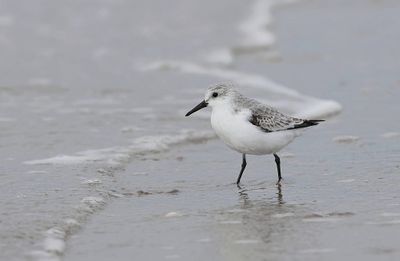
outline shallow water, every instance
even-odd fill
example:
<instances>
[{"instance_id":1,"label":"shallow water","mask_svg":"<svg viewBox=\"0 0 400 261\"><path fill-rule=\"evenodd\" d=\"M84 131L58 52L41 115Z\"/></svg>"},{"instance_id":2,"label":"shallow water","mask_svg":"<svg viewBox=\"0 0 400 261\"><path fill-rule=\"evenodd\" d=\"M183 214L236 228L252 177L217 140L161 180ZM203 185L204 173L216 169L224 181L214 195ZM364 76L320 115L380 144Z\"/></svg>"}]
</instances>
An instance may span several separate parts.
<instances>
[{"instance_id":1,"label":"shallow water","mask_svg":"<svg viewBox=\"0 0 400 261\"><path fill-rule=\"evenodd\" d=\"M162 1L143 3L104 1L71 1L55 4L50 1L35 3L5 1L0 18L0 44L2 77L0 81L1 169L1 188L0 259L68 260L189 259L267 259L336 260L347 256L357 259L395 258L399 255L398 240L398 141L399 123L392 118L398 111L399 78L395 70L398 66L395 49L397 40L386 25L398 24L396 1L354 1L350 7L345 1L307 1L291 6L283 6L272 17L268 6L272 1L200 3L178 1L167 4ZM279 191L275 186L275 168L272 158L251 158L240 190L233 183L241 157L213 139L206 110L186 120L183 114L201 100L205 87L210 83L227 80L239 83L244 93L258 97L291 114L310 117L337 114L343 105L344 112L338 117L310 130L283 153L285 183ZM347 136L358 137L350 142L340 143L334 141ZM377 41L389 37L393 41Z\"/></svg>"}]
</instances>

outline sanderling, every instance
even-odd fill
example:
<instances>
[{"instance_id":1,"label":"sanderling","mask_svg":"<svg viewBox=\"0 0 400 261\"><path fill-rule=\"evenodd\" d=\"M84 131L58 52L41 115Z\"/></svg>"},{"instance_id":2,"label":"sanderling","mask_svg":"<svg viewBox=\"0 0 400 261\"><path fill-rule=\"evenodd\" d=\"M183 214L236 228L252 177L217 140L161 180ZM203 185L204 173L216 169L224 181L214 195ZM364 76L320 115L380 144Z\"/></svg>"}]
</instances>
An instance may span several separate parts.
<instances>
[{"instance_id":1,"label":"sanderling","mask_svg":"<svg viewBox=\"0 0 400 261\"><path fill-rule=\"evenodd\" d=\"M280 164L280 159L277 153L292 141L299 134L298 129L316 125L323 120L309 120L292 117L284 114L271 107L244 96L227 84L218 84L208 88L206 92L204 100L185 115L188 116L201 109L208 106L212 107L211 124L217 135L221 139L232 149L242 154L242 163L240 172L236 183L239 185L241 178L246 166L246 154L255 155L260 155L273 154L275 159L278 175L278 186L282 180Z\"/></svg>"}]
</instances>

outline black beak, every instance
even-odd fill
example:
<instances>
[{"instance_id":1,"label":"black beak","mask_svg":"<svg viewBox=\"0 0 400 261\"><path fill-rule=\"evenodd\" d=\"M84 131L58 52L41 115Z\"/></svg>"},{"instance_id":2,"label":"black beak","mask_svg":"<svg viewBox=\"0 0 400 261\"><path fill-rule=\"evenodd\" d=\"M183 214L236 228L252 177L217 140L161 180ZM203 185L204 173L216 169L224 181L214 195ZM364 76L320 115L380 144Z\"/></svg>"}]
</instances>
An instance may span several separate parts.
<instances>
[{"instance_id":1,"label":"black beak","mask_svg":"<svg viewBox=\"0 0 400 261\"><path fill-rule=\"evenodd\" d=\"M185 117L186 117L203 108L208 106L208 103L203 100L201 103L196 106L185 115Z\"/></svg>"}]
</instances>

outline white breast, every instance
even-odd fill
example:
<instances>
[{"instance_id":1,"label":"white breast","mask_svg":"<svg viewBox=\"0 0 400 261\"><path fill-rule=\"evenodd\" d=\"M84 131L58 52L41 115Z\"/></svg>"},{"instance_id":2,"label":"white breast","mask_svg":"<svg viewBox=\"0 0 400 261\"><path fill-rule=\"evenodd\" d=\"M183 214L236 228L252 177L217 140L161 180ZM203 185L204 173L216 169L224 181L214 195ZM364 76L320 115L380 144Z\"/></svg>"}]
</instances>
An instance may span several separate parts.
<instances>
[{"instance_id":1,"label":"white breast","mask_svg":"<svg viewBox=\"0 0 400 261\"><path fill-rule=\"evenodd\" d=\"M245 109L238 112L235 112L229 104L220 105L213 108L211 118L211 124L217 135L231 148L241 153L248 154L260 155L276 153L292 141L296 135L294 131L263 132L259 127L252 124L248 121L250 115L250 111Z\"/></svg>"}]
</instances>

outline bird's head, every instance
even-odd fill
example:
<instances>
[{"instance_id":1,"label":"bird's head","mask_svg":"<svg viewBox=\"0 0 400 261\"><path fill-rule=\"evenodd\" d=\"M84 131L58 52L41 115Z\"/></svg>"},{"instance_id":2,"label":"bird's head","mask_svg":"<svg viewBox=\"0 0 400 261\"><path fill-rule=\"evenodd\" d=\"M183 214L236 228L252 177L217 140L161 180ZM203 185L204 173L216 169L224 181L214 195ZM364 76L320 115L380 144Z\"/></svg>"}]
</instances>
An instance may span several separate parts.
<instances>
[{"instance_id":1,"label":"bird's head","mask_svg":"<svg viewBox=\"0 0 400 261\"><path fill-rule=\"evenodd\" d=\"M185 116L188 116L199 110L208 106L212 107L217 106L221 104L223 104L229 101L232 96L233 98L234 89L233 89L231 84L220 83L209 87L206 92L204 100L187 113Z\"/></svg>"}]
</instances>

